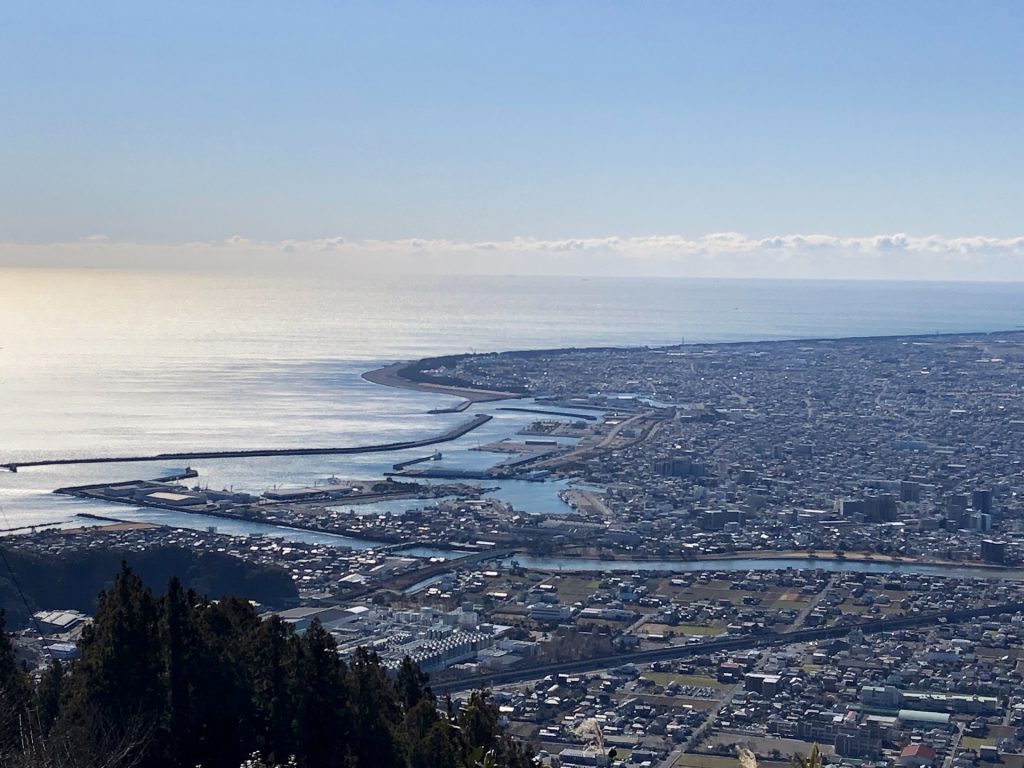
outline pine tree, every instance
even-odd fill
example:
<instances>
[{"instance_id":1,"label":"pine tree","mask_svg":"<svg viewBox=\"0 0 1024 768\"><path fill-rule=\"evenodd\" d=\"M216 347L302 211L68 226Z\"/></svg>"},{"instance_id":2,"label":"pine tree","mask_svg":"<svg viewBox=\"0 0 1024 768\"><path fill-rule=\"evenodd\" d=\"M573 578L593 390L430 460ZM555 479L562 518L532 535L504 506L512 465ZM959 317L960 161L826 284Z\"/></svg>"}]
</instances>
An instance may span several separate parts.
<instances>
[{"instance_id":1,"label":"pine tree","mask_svg":"<svg viewBox=\"0 0 1024 768\"><path fill-rule=\"evenodd\" d=\"M290 642L291 629L280 617L272 616L260 624L251 640L252 656L253 692L259 748L274 759L283 760L297 751L292 730L292 715L294 708L292 697L294 686L290 678L295 666L295 645Z\"/></svg>"},{"instance_id":2,"label":"pine tree","mask_svg":"<svg viewBox=\"0 0 1024 768\"><path fill-rule=\"evenodd\" d=\"M476 768L482 763L500 768L526 768L530 754L498 727L498 711L485 694L475 694L459 714L446 696L446 713L439 712L426 675L406 657L393 682L375 653L360 648L348 667L340 660L332 636L316 621L302 636L278 617L261 620L249 602L233 597L210 603L172 579L166 595L158 601L127 566L123 566L110 588L102 593L94 621L82 634L80 659L68 667L56 662L44 672L33 694L27 674L17 665L12 645L0 625L0 766L141 766L159 768L238 766L253 755L274 765L294 762L304 768Z\"/></svg>"},{"instance_id":3,"label":"pine tree","mask_svg":"<svg viewBox=\"0 0 1024 768\"><path fill-rule=\"evenodd\" d=\"M34 710L39 729L43 737L49 734L55 723L60 712L61 700L65 689L66 677L66 669L59 659L54 659L42 675L35 692L35 699Z\"/></svg>"},{"instance_id":4,"label":"pine tree","mask_svg":"<svg viewBox=\"0 0 1024 768\"><path fill-rule=\"evenodd\" d=\"M304 768L330 768L340 766L350 730L346 698L346 671L338 656L334 640L318 620L314 621L297 643L294 677L295 716L299 763Z\"/></svg>"},{"instance_id":5,"label":"pine tree","mask_svg":"<svg viewBox=\"0 0 1024 768\"><path fill-rule=\"evenodd\" d=\"M194 766L196 744L192 731L191 713L192 679L198 647L198 640L193 619L194 594L187 594L177 577L170 579L166 595L160 600L160 633L161 681L164 693L163 712L164 749L168 765Z\"/></svg>"},{"instance_id":6,"label":"pine tree","mask_svg":"<svg viewBox=\"0 0 1024 768\"><path fill-rule=\"evenodd\" d=\"M390 768L404 765L398 739L394 732L400 720L400 706L391 684L376 654L361 648L356 651L349 669L349 705L354 725L350 745L353 760L357 766L378 766L382 768Z\"/></svg>"},{"instance_id":7,"label":"pine tree","mask_svg":"<svg viewBox=\"0 0 1024 768\"><path fill-rule=\"evenodd\" d=\"M212 766L238 764L258 748L256 707L254 701L254 660L253 639L261 623L252 606L245 600L229 597L212 604L204 602L195 609L194 618L198 636L193 661L191 709L192 731L195 742L196 765Z\"/></svg>"},{"instance_id":8,"label":"pine tree","mask_svg":"<svg viewBox=\"0 0 1024 768\"><path fill-rule=\"evenodd\" d=\"M505 768L526 768L533 765L532 749L511 738L498 724L499 716L498 708L491 702L487 691L473 691L466 706L459 714L458 721L462 737L465 763L471 768L475 768L478 763L485 762Z\"/></svg>"},{"instance_id":9,"label":"pine tree","mask_svg":"<svg viewBox=\"0 0 1024 768\"><path fill-rule=\"evenodd\" d=\"M157 607L151 592L124 562L111 588L102 593L93 623L84 629L79 645L81 657L75 665L68 705L62 713L67 724L76 731L83 748L99 749L101 741L119 741L132 733L135 740L148 742L144 752L153 759L154 738L161 719L163 699L160 671Z\"/></svg>"},{"instance_id":10,"label":"pine tree","mask_svg":"<svg viewBox=\"0 0 1024 768\"><path fill-rule=\"evenodd\" d=\"M30 690L28 677L24 670L18 665L14 648L6 631L4 610L0 609L0 759L17 747L27 712Z\"/></svg>"},{"instance_id":11,"label":"pine tree","mask_svg":"<svg viewBox=\"0 0 1024 768\"><path fill-rule=\"evenodd\" d=\"M410 768L450 768L456 765L458 752L454 739L454 733L449 724L438 712L432 699L424 698L406 712L403 727L403 732L406 742Z\"/></svg>"},{"instance_id":12,"label":"pine tree","mask_svg":"<svg viewBox=\"0 0 1024 768\"><path fill-rule=\"evenodd\" d=\"M428 685L429 676L422 672L407 654L402 660L396 678L396 684L403 706L407 712L418 704L422 699L426 698L433 702L433 695Z\"/></svg>"}]
</instances>

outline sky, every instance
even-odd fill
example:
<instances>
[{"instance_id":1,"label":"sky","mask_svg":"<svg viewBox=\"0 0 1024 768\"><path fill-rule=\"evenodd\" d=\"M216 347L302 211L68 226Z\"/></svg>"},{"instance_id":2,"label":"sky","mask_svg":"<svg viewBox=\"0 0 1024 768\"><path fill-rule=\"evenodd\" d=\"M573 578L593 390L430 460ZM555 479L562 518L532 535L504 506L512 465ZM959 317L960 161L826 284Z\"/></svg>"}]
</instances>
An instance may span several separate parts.
<instances>
[{"instance_id":1,"label":"sky","mask_svg":"<svg viewBox=\"0 0 1024 768\"><path fill-rule=\"evenodd\" d=\"M1024 279L1024 4L1015 1L781 2L777 0L604 2L600 0L377 2L66 2L56 1L5 7L0 41L0 265L394 270L553 273Z\"/></svg>"}]
</instances>

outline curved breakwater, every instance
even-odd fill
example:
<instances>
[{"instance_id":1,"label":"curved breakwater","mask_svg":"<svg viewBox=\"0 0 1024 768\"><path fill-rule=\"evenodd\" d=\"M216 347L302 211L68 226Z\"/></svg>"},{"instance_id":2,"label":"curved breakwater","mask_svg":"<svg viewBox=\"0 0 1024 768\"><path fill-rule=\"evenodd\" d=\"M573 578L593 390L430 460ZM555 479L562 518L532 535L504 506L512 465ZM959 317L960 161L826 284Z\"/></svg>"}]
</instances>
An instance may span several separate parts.
<instances>
[{"instance_id":1,"label":"curved breakwater","mask_svg":"<svg viewBox=\"0 0 1024 768\"><path fill-rule=\"evenodd\" d=\"M346 455L397 451L428 446L455 440L490 421L493 417L488 414L479 414L472 419L438 436L417 440L362 446L315 448L250 449L215 451L164 453L146 456L69 458L7 463L0 465L12 472L17 472L19 468L64 465L174 461L192 461L206 459L334 455Z\"/></svg>"}]
</instances>

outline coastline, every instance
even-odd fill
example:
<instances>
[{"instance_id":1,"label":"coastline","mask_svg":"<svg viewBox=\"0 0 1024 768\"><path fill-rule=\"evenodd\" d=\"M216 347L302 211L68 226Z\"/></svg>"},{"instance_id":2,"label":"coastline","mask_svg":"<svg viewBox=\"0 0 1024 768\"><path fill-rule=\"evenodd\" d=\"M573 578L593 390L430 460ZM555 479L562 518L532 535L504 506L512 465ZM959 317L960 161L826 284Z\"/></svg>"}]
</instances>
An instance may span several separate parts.
<instances>
[{"instance_id":1,"label":"coastline","mask_svg":"<svg viewBox=\"0 0 1024 768\"><path fill-rule=\"evenodd\" d=\"M573 351L620 351L643 349L658 352L667 352L680 349L695 349L724 346L734 347L756 345L799 344L887 341L899 340L914 341L944 340L960 338L981 338L1024 334L1024 326L1010 329L979 331L953 331L868 335L806 336L766 339L740 339L651 346L608 346L560 347L504 350L494 354L512 357L524 357ZM406 370L422 360L406 360L362 373L361 378L371 383L396 388L462 398L463 402L453 407L431 410L430 413L447 413L463 411L474 403L516 399L522 399L529 396L521 393L460 387L415 381L403 375ZM455 357L470 356L466 353Z\"/></svg>"},{"instance_id":2,"label":"coastline","mask_svg":"<svg viewBox=\"0 0 1024 768\"><path fill-rule=\"evenodd\" d=\"M506 392L447 386L446 385L415 382L401 375L413 362L403 361L363 373L362 378L367 381L379 385L428 393L462 398L463 402L451 408L437 409L430 413L444 413L461 411L476 403L523 398L521 394Z\"/></svg>"}]
</instances>

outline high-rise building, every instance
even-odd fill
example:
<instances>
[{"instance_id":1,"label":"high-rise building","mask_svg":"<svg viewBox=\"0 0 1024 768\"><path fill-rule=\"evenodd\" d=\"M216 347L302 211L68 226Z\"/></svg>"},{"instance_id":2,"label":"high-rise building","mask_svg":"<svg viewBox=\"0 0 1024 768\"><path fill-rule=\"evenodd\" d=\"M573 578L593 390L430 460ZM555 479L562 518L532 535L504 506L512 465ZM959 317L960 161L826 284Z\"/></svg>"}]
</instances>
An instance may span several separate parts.
<instances>
[{"instance_id":1,"label":"high-rise building","mask_svg":"<svg viewBox=\"0 0 1024 768\"><path fill-rule=\"evenodd\" d=\"M975 512L991 515L992 511L993 492L989 489L976 489L972 492L971 505Z\"/></svg>"},{"instance_id":2,"label":"high-rise building","mask_svg":"<svg viewBox=\"0 0 1024 768\"><path fill-rule=\"evenodd\" d=\"M981 557L985 562L1001 564L1006 563L1007 547L1006 541L1000 541L987 539L982 541L981 546Z\"/></svg>"}]
</instances>

